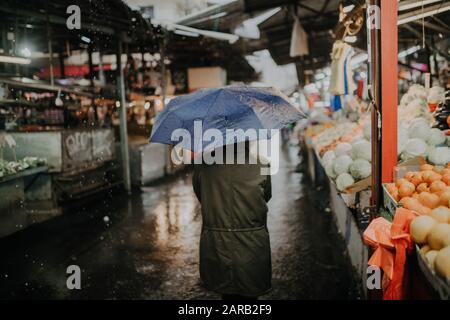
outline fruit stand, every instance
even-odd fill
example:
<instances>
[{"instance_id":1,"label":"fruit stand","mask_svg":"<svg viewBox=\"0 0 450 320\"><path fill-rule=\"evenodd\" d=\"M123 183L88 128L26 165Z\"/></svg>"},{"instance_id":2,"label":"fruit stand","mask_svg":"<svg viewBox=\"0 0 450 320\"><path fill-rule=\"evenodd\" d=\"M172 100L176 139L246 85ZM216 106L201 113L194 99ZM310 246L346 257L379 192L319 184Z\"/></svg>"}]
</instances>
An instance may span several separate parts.
<instances>
[{"instance_id":1,"label":"fruit stand","mask_svg":"<svg viewBox=\"0 0 450 320\"><path fill-rule=\"evenodd\" d=\"M447 79L440 78L436 72L434 81L430 81L430 74L421 75L420 82L406 81L398 71L406 64L399 62L413 50L399 52L398 25L403 24L403 16L398 16L399 4L395 1L368 0L366 4L369 12L379 14L380 28L367 23L368 51L368 68L361 72L367 75L368 93L365 98L356 99L352 93L340 96L338 107L331 101L331 113L313 107L314 120L302 125L301 132L302 147L307 154L309 174L314 182L324 173L330 192L330 206L337 225L346 243L350 259L361 282L367 298L397 299L438 297L448 301L450 289L450 188L450 137L449 133L450 95ZM368 266L380 268L383 277L382 286L377 294L367 289ZM330 92L345 81L345 88L352 86L353 71L344 70L345 78L337 80L332 66ZM317 111L323 113L320 117L316 116ZM336 41L335 46L345 46Z\"/></svg>"}]
</instances>

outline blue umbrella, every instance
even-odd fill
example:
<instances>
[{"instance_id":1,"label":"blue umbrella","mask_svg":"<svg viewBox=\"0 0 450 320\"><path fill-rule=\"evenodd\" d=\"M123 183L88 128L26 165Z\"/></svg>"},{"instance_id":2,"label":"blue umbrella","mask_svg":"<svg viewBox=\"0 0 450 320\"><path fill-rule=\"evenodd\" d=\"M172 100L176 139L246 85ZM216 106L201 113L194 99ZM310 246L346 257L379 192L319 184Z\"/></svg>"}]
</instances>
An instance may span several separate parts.
<instances>
[{"instance_id":1,"label":"blue umbrella","mask_svg":"<svg viewBox=\"0 0 450 320\"><path fill-rule=\"evenodd\" d=\"M180 145L184 148L197 152L212 148L217 148L227 144L249 140L270 138L270 129L280 129L305 117L302 113L295 108L282 93L271 87L267 88L244 86L228 86L222 88L206 89L172 99L166 107L157 117L152 130L150 141L166 144ZM216 136L220 133L224 139L203 139L203 136L198 137L199 129L203 133L213 128ZM230 132L240 132L256 132L256 136L252 135L247 136L240 134L230 138ZM190 139L180 139L180 133L184 133L190 136ZM268 129L268 136L262 137Z\"/></svg>"}]
</instances>

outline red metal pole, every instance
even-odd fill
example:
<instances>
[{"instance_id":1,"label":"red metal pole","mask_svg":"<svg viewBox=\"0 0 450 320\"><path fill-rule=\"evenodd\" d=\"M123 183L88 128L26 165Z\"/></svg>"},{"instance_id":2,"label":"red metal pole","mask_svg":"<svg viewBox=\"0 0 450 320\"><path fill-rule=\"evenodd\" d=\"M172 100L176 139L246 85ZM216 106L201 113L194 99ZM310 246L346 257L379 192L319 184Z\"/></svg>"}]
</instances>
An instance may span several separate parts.
<instances>
[{"instance_id":1,"label":"red metal pole","mask_svg":"<svg viewBox=\"0 0 450 320\"><path fill-rule=\"evenodd\" d=\"M368 39L369 69L369 92L373 103L371 111L372 137L372 175L371 192L372 190L371 203L372 209L371 219L375 218L378 212L382 202L381 175L381 131L379 127L381 120L380 108L382 103L381 99L381 25L380 17L381 15L381 0L367 0L368 28L367 41Z\"/></svg>"},{"instance_id":2,"label":"red metal pole","mask_svg":"<svg viewBox=\"0 0 450 320\"><path fill-rule=\"evenodd\" d=\"M393 170L397 163L397 118L398 96L398 29L397 25L398 7L398 2L390 0L381 0L381 96L381 107L380 105L382 126L381 131L381 161L382 175L381 179L383 183L393 182Z\"/></svg>"},{"instance_id":3,"label":"red metal pole","mask_svg":"<svg viewBox=\"0 0 450 320\"><path fill-rule=\"evenodd\" d=\"M398 32L397 25L398 3L392 0L367 0L369 22L368 27L368 45L370 73L370 92L373 98L372 119L372 193L371 204L377 213L382 203L382 190L381 183L393 181L393 169L397 163L397 116L398 94Z\"/></svg>"}]
</instances>

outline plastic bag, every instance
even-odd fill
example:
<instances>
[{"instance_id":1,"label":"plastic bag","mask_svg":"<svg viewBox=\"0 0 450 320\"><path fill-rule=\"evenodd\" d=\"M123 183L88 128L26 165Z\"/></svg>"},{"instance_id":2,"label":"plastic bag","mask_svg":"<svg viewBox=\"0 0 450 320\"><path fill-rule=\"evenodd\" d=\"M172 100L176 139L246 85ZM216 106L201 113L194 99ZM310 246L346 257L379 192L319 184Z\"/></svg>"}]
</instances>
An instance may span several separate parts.
<instances>
[{"instance_id":1,"label":"plastic bag","mask_svg":"<svg viewBox=\"0 0 450 320\"><path fill-rule=\"evenodd\" d=\"M395 247L391 240L390 230L392 224L384 218L380 217L373 220L363 234L364 242L375 250L368 262L368 265L373 266L377 266L382 269L385 275L391 280L393 276L393 270L394 256L392 252Z\"/></svg>"},{"instance_id":2,"label":"plastic bag","mask_svg":"<svg viewBox=\"0 0 450 320\"><path fill-rule=\"evenodd\" d=\"M391 230L391 238L395 248L395 255L393 277L383 294L383 299L388 300L397 300L405 298L404 285L404 277L407 254L408 252L410 254L413 248L413 242L411 237L409 228L412 221L417 215L410 210L402 208L397 208Z\"/></svg>"},{"instance_id":3,"label":"plastic bag","mask_svg":"<svg viewBox=\"0 0 450 320\"><path fill-rule=\"evenodd\" d=\"M413 247L413 242L409 233L410 224L416 216L412 211L402 208L397 208L393 223L392 224L383 218L378 218L372 221L366 230L363 235L365 243L375 249L374 253L369 260L368 265L377 266L383 270L385 278L383 281L383 300L400 300L405 297L404 288L404 270L406 261L407 253L410 253Z\"/></svg>"}]
</instances>

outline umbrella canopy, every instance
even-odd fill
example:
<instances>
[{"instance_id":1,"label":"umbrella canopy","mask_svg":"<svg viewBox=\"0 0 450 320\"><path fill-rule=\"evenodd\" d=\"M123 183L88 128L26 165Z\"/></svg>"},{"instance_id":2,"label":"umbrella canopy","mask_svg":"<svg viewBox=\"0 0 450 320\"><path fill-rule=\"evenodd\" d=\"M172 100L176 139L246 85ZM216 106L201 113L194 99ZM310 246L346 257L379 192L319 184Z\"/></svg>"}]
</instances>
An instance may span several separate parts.
<instances>
[{"instance_id":1,"label":"umbrella canopy","mask_svg":"<svg viewBox=\"0 0 450 320\"><path fill-rule=\"evenodd\" d=\"M304 114L297 110L282 93L272 87L266 88L243 86L229 86L227 87L201 90L191 94L178 97L170 101L166 108L157 117L151 135L150 141L166 144L175 144L195 152L200 152L220 147L224 145L247 140L265 139L270 138L271 130L281 129L287 125L304 118Z\"/></svg>"}]
</instances>

